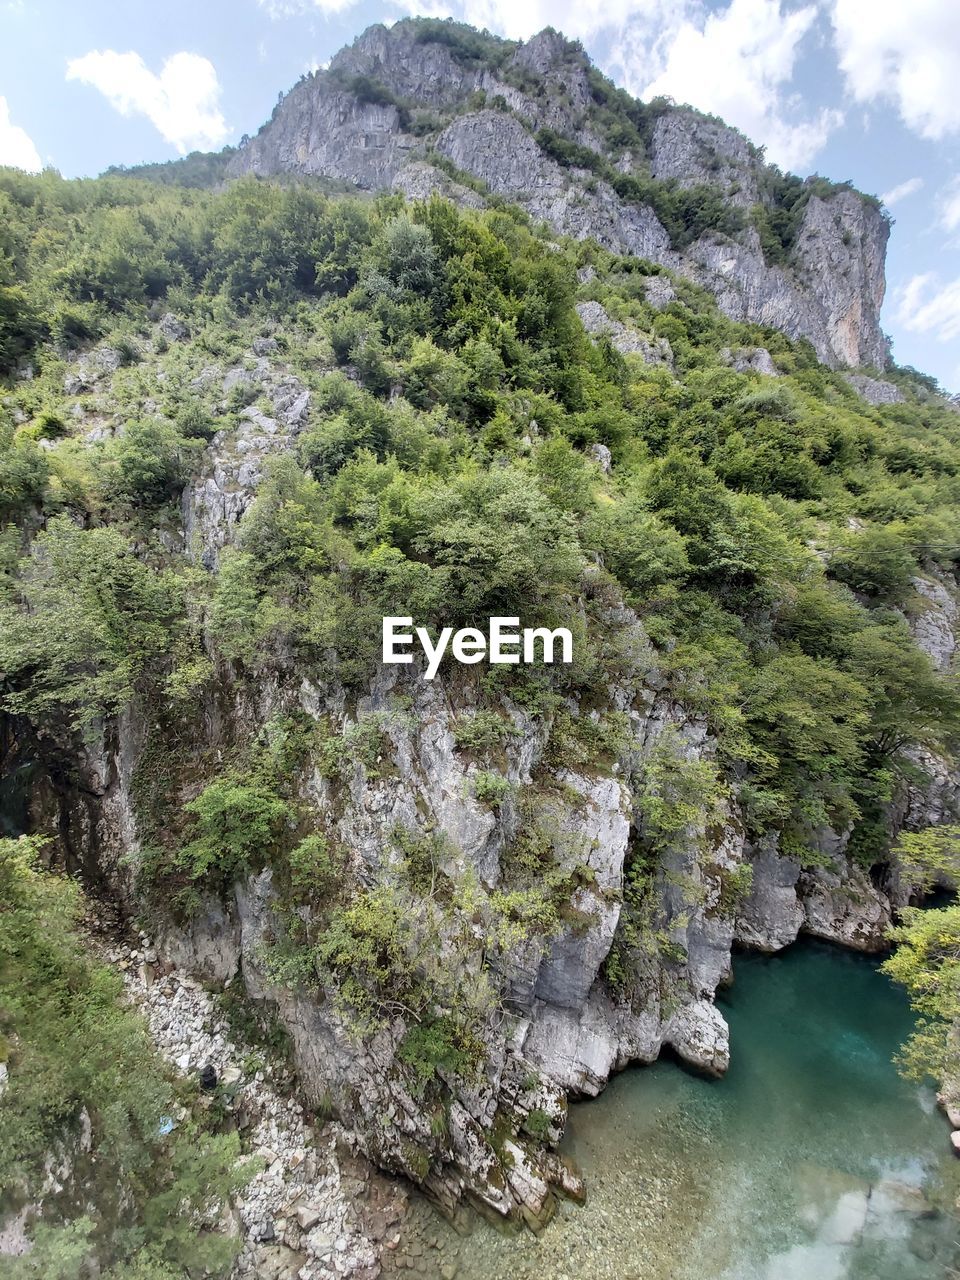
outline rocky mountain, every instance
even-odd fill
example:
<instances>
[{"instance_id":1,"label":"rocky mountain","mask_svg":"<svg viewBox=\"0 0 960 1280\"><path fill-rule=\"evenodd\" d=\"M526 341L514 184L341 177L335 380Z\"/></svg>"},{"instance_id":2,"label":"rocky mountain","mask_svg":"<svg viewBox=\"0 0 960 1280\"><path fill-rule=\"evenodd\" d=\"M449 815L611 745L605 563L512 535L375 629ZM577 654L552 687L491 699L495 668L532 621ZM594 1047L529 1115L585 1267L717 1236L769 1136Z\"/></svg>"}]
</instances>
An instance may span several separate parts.
<instances>
[{"instance_id":1,"label":"rocky mountain","mask_svg":"<svg viewBox=\"0 0 960 1280\"><path fill-rule=\"evenodd\" d=\"M663 264L711 291L730 318L763 324L811 342L821 360L835 366L885 366L887 353L879 322L889 224L877 201L843 185L783 177L742 134L716 119L667 102L637 103L600 76L581 49L549 28L519 46L448 23L411 20L370 28L333 58L328 69L306 77L283 98L270 121L230 159L230 174L297 175L337 179L367 191L395 190L417 198L436 190L475 207L500 199L516 203L560 233Z\"/></svg>"},{"instance_id":2,"label":"rocky mountain","mask_svg":"<svg viewBox=\"0 0 960 1280\"><path fill-rule=\"evenodd\" d=\"M931 381L913 371L853 372L833 366L882 366L883 215L853 190L779 176L738 133L688 110L626 99L552 31L520 47L429 21L373 29L286 97L263 132L228 159L238 181L193 190L114 174L88 184L0 171L11 253L0 346L0 874L28 903L74 875L117 928L96 946L178 1078L181 1144L191 1145L187 1104L259 1170L247 1184L202 1205L209 1233L235 1232L237 1277L375 1276L395 1243L395 1182L359 1207L355 1157L418 1184L451 1216L466 1206L541 1230L562 1197L585 1191L558 1149L569 1099L599 1093L614 1072L668 1049L711 1076L726 1071L731 1044L714 994L731 977L737 945L774 952L807 935L873 953L923 886L893 851L900 833L951 822L960 811L956 477L960 472L960 418ZM91 1246L105 1276L128 1274L137 1213L181 1277L182 1240L157 1229L141 1169L168 1169L167 1130L149 1110L120 1166L110 1139L139 1098L85 1106L93 1071L33 1073L78 986L68 965L38 1032L9 991L4 963L0 1137L0 1241L45 1248L37 1222L74 1230L92 1166L126 1210ZM380 662L381 619L409 613L434 633L506 616L571 630L574 660L557 664L396 666ZM93 974L88 1048L117 993ZM20 988L49 983L46 926ZM0 910L0 955L27 954ZM23 1131L39 1151L21 1171L13 1137ZM83 1153L59 1178L61 1147Z\"/></svg>"}]
</instances>

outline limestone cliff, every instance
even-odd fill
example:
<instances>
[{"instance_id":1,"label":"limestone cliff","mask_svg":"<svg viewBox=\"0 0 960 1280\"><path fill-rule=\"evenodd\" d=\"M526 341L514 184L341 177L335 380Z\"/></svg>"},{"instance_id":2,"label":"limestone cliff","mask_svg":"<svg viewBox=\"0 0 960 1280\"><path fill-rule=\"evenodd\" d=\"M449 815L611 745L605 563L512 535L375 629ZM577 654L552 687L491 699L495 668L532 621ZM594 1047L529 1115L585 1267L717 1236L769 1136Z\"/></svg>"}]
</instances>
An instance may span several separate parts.
<instances>
[{"instance_id":1,"label":"limestone cliff","mask_svg":"<svg viewBox=\"0 0 960 1280\"><path fill-rule=\"evenodd\" d=\"M328 69L304 78L282 99L272 118L231 160L231 174L298 175L335 179L368 191L396 190L420 197L438 189L474 205L496 197L514 202L559 232L670 267L711 291L730 318L760 323L811 342L824 363L843 366L885 366L887 348L879 324L889 223L876 202L849 188L813 179L791 186L739 132L708 116L666 103L634 104L597 74L582 51L549 29L518 46L484 36L476 46L457 42L458 27L402 21L390 29L374 25L333 59ZM687 228L673 224L669 210L678 193L693 190L700 221L687 207ZM772 242L765 228L769 215L788 231ZM701 215L707 204L727 213L712 220Z\"/></svg>"},{"instance_id":2,"label":"limestone cliff","mask_svg":"<svg viewBox=\"0 0 960 1280\"><path fill-rule=\"evenodd\" d=\"M720 1075L729 1062L727 1027L713 1002L717 987L730 979L733 943L777 951L804 933L870 951L881 948L894 905L910 888L878 883L844 855L846 835L824 830L821 841L829 868L813 870L779 854L775 834L750 844L734 797L703 808L670 831L653 831L664 856L641 893L635 873L638 853L657 821L645 801L664 762L712 770L717 748L701 716L671 695L641 622L620 600L611 600L604 619L622 654L621 673L600 709L568 704L562 713L600 725L610 713L622 717L626 731L606 765L564 766L544 785L545 726L505 695L499 705L511 729L501 766L511 791L495 806L478 799L476 785L482 762L458 744L455 727L476 709L476 688L455 679L427 683L410 669L384 668L356 701L336 684L317 684L280 655L245 693L221 669L215 698L199 708L203 750L219 755L274 716L296 713L347 736L361 724L378 726L378 759L352 759L335 787L313 757L302 772L303 801L350 858L350 876L374 888L394 876L388 834L396 830L439 833L444 842L443 875L454 885L476 885L475 913L445 919L438 938L445 964L497 993L483 1024L483 1073L477 1080L446 1077L443 1126L397 1066L406 1025L399 1015L366 1040L359 1038L330 992L277 981L264 960L279 925L277 888L270 868L239 879L186 923L169 921L156 940L162 957L217 987L239 980L252 1001L275 1011L289 1034L305 1100L337 1114L362 1150L386 1169L414 1178L451 1211L463 1198L538 1226L551 1211L555 1188L579 1195L578 1181L549 1148L563 1130L567 1095L595 1094L627 1063L652 1061L666 1045L697 1068ZM223 422L183 494L180 549L206 568L214 567L256 494L269 455L291 450L311 411L311 394L270 339L255 339L242 364L199 367L192 384L214 400L242 384L259 398L232 418L219 401ZM43 745L47 761L76 751L69 783L50 768L32 795L32 826L59 830L65 853L135 912L132 884L140 850L142 818L133 779L144 768L145 712L134 704L95 741ZM565 924L552 935L511 938L492 949L482 927L485 897L504 887L506 855L520 825L523 797L535 797L538 821L550 825L557 876L563 875ZM916 582L926 609L913 621L918 640L942 666L951 661L957 608L954 587L933 579ZM928 791L904 794L890 822L919 825L955 810L956 784L950 763L927 760ZM102 405L109 402L110 361L89 360L66 377L69 394L96 385ZM603 324L597 303L583 303L583 322ZM144 395L154 387L144 371Z\"/></svg>"}]
</instances>

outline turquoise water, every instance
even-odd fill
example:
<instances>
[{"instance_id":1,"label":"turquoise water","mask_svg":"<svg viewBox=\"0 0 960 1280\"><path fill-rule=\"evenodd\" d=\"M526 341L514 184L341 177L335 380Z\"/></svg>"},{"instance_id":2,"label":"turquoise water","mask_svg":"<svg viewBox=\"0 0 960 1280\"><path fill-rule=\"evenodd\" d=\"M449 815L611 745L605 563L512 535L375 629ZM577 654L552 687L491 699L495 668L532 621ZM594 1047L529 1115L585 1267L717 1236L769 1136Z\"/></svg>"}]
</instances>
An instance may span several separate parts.
<instances>
[{"instance_id":1,"label":"turquoise water","mask_svg":"<svg viewBox=\"0 0 960 1280\"><path fill-rule=\"evenodd\" d=\"M462 1280L615 1280L943 1280L960 1266L960 1224L956 1221L957 1167L932 1091L901 1080L890 1060L911 1028L908 1005L870 960L830 948L803 944L776 957L740 956L735 959L735 986L719 1001L731 1030L732 1066L723 1081L707 1081L668 1061L630 1070L614 1080L600 1098L573 1106L564 1145L586 1176L589 1202L582 1208L565 1203L539 1240L528 1233L509 1237L483 1224L462 1241L445 1227L435 1226L421 1255L407 1263L425 1275L454 1274Z\"/></svg>"}]
</instances>

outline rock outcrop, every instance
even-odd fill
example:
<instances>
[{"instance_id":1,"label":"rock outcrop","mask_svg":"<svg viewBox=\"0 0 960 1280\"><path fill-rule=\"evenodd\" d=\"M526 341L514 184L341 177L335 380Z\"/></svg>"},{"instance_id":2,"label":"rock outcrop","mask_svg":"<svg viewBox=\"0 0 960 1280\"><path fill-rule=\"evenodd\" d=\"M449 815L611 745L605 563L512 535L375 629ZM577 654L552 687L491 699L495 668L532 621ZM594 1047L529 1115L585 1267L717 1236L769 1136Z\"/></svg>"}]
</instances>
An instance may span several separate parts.
<instances>
[{"instance_id":1,"label":"rock outcrop","mask_svg":"<svg viewBox=\"0 0 960 1280\"><path fill-rule=\"evenodd\" d=\"M846 855L844 835L823 831L812 867L780 854L774 835L747 839L734 787L657 841L644 794L658 760L719 777L715 746L703 718L671 696L640 620L620 601L604 605L603 630L617 641L619 675L606 692L607 709L623 727L608 758L552 767L543 787L547 727L504 694L496 707L509 733L499 762L506 793L496 805L477 798L479 760L456 741L459 721L476 710L476 687L453 678L427 682L406 668L384 667L357 698L277 655L245 694L223 669L215 698L196 711L203 750L212 756L255 734L273 715L293 715L346 741L359 726L376 726L377 758L345 757L335 786L315 754L299 772L302 802L336 847L348 851L350 884L370 888L392 884L398 859L389 834L397 829L440 838L444 881L470 893L471 911L441 918L433 942L442 963L471 992L488 983L492 997L481 1019L482 1068L477 1078L444 1071L442 1117L423 1102L406 1072L401 1051L407 1028L400 1012L362 1035L323 982L284 983L269 966L270 945L283 930L282 890L269 867L243 876L155 938L160 958L180 973L168 999L140 973L141 995L158 1018L186 1015L200 998L183 974L220 988L231 982L286 1028L304 1101L334 1112L357 1148L386 1170L409 1176L451 1212L463 1199L538 1227L551 1215L556 1194L578 1190L551 1148L563 1131L567 1096L596 1094L628 1062L651 1062L666 1046L707 1074L721 1074L729 1063L729 1034L713 997L731 975L734 943L775 952L804 933L868 951L880 948L894 908L910 890L876 883ZM183 496L183 548L199 565L214 566L257 492L269 454L292 448L313 413L309 392L285 360L282 340L252 337L246 358L225 368L197 364L188 373L220 425ZM77 752L72 779L40 780L33 796L33 827L59 831L68 857L135 911L130 884L141 828L133 779L145 748L144 712L135 705ZM494 895L508 888L522 795L533 795L547 835L561 909L550 925L492 942L482 926ZM925 606L913 621L918 638L942 667L953 659L957 610L955 591L934 577L916 582ZM951 812L957 784L947 762L930 761L928 791L906 795L890 819L893 827ZM613 320L599 303L579 307L585 328L644 354L638 332ZM299 1249L319 1224L284 1213L291 1248ZM570 699L561 710L572 722L603 716ZM644 848L657 844L657 863L647 877L634 875ZM157 1034L179 1058L183 1038L169 1020ZM207 1055L224 1067L233 1050L212 1041ZM757 349L736 354L757 370L764 357ZM147 364L140 370L143 396L149 398ZM236 410L235 394L256 401ZM367 1266L359 1235L354 1253Z\"/></svg>"},{"instance_id":2,"label":"rock outcrop","mask_svg":"<svg viewBox=\"0 0 960 1280\"><path fill-rule=\"evenodd\" d=\"M333 1273L368 1280L378 1274L379 1243L361 1218L362 1202L349 1194L335 1125L319 1140L302 1105L295 1099L284 1096L271 1064L251 1063L249 1049L234 1042L225 1017L197 979L204 969L202 951L191 973L158 963L157 954L145 937L138 948L114 945L103 957L121 968L128 995L146 1015L155 1044L181 1075L213 1068L220 1102L244 1136L247 1155L260 1163L259 1171L239 1193L231 1209L244 1246L233 1271L234 1280L256 1280L265 1275L296 1275L301 1280L318 1280ZM223 945L222 919L208 918L211 940ZM400 1209L392 1207L395 1222Z\"/></svg>"},{"instance_id":3,"label":"rock outcrop","mask_svg":"<svg viewBox=\"0 0 960 1280\"><path fill-rule=\"evenodd\" d=\"M420 198L434 189L469 204L484 203L485 193L515 202L559 232L667 266L710 290L730 318L762 324L810 341L823 361L832 365L884 367L888 355L878 319L884 292L884 262L889 223L877 204L845 186L812 185L796 208L802 209L786 261L768 262L752 211L772 200L770 175L759 152L736 130L690 109L670 107L652 113L648 135L631 147L614 146L604 137L590 65L581 49L548 29L518 47L486 36L488 57L467 54L415 22L401 21L389 29L372 26L333 59L328 69L302 79L280 102L271 120L231 159L231 174L293 174L338 180L369 191L395 189ZM612 183L618 174L681 188L708 188L741 217L739 231L707 230L690 244L675 245L651 203L618 194ZM543 129L579 147L563 165L543 148ZM861 379L858 390L869 397L878 393Z\"/></svg>"},{"instance_id":4,"label":"rock outcrop","mask_svg":"<svg viewBox=\"0 0 960 1280\"><path fill-rule=\"evenodd\" d=\"M673 354L668 339L641 333L632 327L610 317L602 305L594 300L576 303L576 310L588 334L595 337L604 336L608 337L613 347L622 354L637 354L647 365L673 367Z\"/></svg>"}]
</instances>

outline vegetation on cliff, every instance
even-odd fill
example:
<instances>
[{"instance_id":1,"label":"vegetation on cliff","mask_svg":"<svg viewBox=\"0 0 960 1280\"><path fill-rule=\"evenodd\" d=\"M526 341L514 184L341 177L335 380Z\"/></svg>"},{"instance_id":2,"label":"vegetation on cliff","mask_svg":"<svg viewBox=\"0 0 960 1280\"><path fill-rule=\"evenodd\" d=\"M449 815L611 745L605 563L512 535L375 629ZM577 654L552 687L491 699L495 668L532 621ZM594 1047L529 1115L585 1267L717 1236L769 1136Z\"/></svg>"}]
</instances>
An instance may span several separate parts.
<instances>
[{"instance_id":1,"label":"vegetation on cliff","mask_svg":"<svg viewBox=\"0 0 960 1280\"><path fill-rule=\"evenodd\" d=\"M677 828L716 820L723 799L735 796L750 836L776 833L781 851L808 866L823 861L819 832L853 830L848 848L866 869L888 857L888 803L914 770L903 747L949 748L960 709L955 686L913 643L908 618L924 608L913 578L957 569L960 418L930 387L901 371L902 403L870 407L804 343L725 319L705 292L673 279L674 301L654 306L647 289L658 268L581 243L551 241L516 210L463 211L442 200L332 198L312 190L241 181L220 193L113 177L77 183L3 172L0 184L0 713L36 754L95 739L111 716L136 705L147 732L135 783L148 911L172 900L185 912L240 873L272 865L286 915L270 960L279 979L330 988L361 1036L399 1010L410 1019L400 1058L416 1090L440 1089L444 1074L469 1076L483 1051L478 1029L498 998L485 972L465 976L444 963L440 940L459 936L488 958L524 938L551 936L575 915L572 894L591 874L567 849L550 805L563 800L563 767L608 771L623 748L624 718L610 706L610 688L644 662L717 742L716 764L690 766L665 748L645 766L648 845L634 851L612 987L644 945L652 870ZM457 746L481 760L475 795L493 809L511 794L498 764L511 732L501 696L531 715L548 740L536 811L524 810L496 893L445 876L443 843L400 830L383 834L384 884L365 884L305 796L307 761L336 795L354 767L389 770L386 712L361 717L348 735L305 717L272 720L215 755L204 747L201 721L231 697L254 701L260 685L335 687L354 700L375 671L383 614L410 614L433 628L516 614L524 625L567 625L576 639L572 665L477 672L475 714L458 726ZM309 415L295 439L271 460L229 546L182 544L180 495L210 449L226 448L244 414L264 412L249 350L259 340L310 390ZM584 332L574 303L597 301L619 323L668 343L672 365L652 365ZM733 351L767 349L780 378L735 370ZM48 883L21 862L10 864L32 894ZM731 876L724 912L750 887L746 872ZM150 1146L161 1083L135 1141ZM249 362L228 388L206 369ZM105 1123L93 1084L73 1091ZM631 642L634 614L651 642L640 654ZM109 366L109 393L84 370ZM14 1032L26 1041L23 1011L10 1005Z\"/></svg>"},{"instance_id":2,"label":"vegetation on cliff","mask_svg":"<svg viewBox=\"0 0 960 1280\"><path fill-rule=\"evenodd\" d=\"M122 980L112 969L92 958L77 928L83 901L74 882L41 870L37 842L25 837L18 840L0 839L0 1061L3 1065L3 1103L0 1107L0 1208L6 1216L41 1195L46 1199L47 1224L37 1231L34 1248L22 1258L4 1260L4 1275L16 1280L80 1277L93 1253L99 1258L105 1280L171 1280L200 1265L211 1275L226 1274L235 1255L234 1243L215 1228L229 1193L243 1181L236 1135L218 1135L187 1088L175 1084L155 1053L140 1017L121 1003Z\"/></svg>"}]
</instances>

